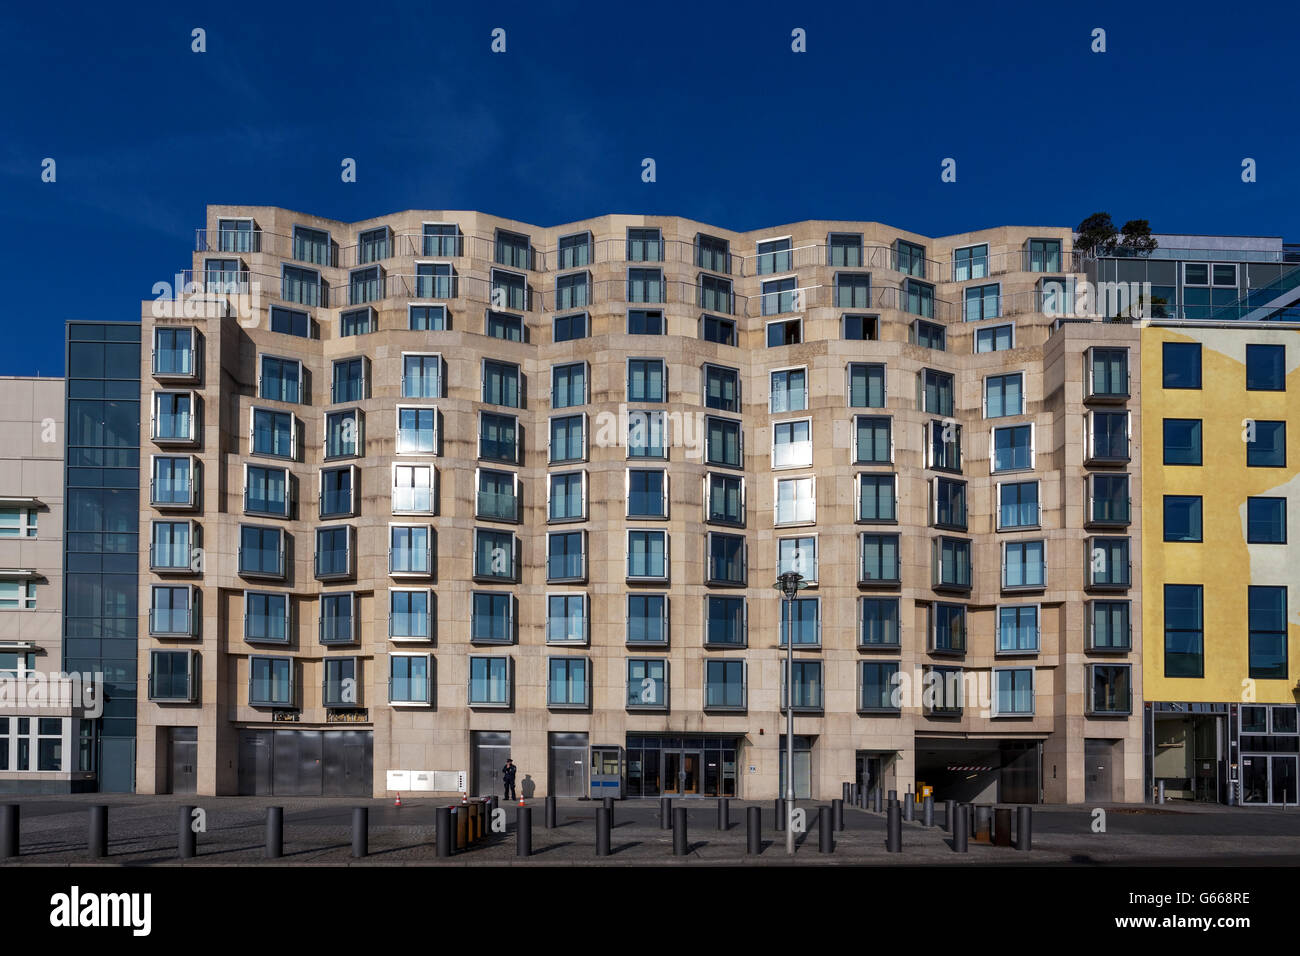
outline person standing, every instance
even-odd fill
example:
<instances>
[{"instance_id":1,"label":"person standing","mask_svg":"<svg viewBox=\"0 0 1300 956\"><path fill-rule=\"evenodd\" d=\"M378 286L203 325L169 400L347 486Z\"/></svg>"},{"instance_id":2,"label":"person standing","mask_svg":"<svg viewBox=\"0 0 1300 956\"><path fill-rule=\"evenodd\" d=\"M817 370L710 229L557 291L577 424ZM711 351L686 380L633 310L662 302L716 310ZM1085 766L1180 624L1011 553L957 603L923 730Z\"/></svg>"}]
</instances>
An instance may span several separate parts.
<instances>
[{"instance_id":1,"label":"person standing","mask_svg":"<svg viewBox=\"0 0 1300 956\"><path fill-rule=\"evenodd\" d=\"M517 769L512 760L508 758L505 765L502 770L502 777L505 791L504 796L505 799L516 799L515 790L515 785Z\"/></svg>"}]
</instances>

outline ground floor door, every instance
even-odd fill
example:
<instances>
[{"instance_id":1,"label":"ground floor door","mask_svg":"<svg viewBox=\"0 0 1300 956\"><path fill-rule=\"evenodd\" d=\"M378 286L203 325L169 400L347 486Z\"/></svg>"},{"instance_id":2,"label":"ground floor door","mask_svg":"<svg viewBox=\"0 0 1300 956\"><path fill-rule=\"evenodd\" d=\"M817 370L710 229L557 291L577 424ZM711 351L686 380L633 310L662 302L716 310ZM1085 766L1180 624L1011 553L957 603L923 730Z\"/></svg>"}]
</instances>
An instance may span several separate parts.
<instances>
[{"instance_id":1,"label":"ground floor door","mask_svg":"<svg viewBox=\"0 0 1300 956\"><path fill-rule=\"evenodd\" d=\"M1094 739L1085 739L1085 800L1091 803L1113 801L1113 758L1114 742L1110 740Z\"/></svg>"},{"instance_id":2,"label":"ground floor door","mask_svg":"<svg viewBox=\"0 0 1300 956\"><path fill-rule=\"evenodd\" d=\"M1248 805L1297 805L1297 755L1277 755L1245 754L1242 758L1242 803Z\"/></svg>"},{"instance_id":3,"label":"ground floor door","mask_svg":"<svg viewBox=\"0 0 1300 956\"><path fill-rule=\"evenodd\" d=\"M663 752L663 794L668 795L699 795L701 791L701 773L702 756L699 751L681 750L669 750Z\"/></svg>"},{"instance_id":4,"label":"ground floor door","mask_svg":"<svg viewBox=\"0 0 1300 956\"><path fill-rule=\"evenodd\" d=\"M197 727L192 727L167 727L168 769L168 787L166 792L174 794L193 794L197 792Z\"/></svg>"},{"instance_id":5,"label":"ground floor door","mask_svg":"<svg viewBox=\"0 0 1300 956\"><path fill-rule=\"evenodd\" d=\"M796 799L812 799L812 738L796 735L794 739L794 791ZM784 797L787 793L786 770L787 752L785 742L785 736L781 735L779 786L778 795Z\"/></svg>"},{"instance_id":6,"label":"ground floor door","mask_svg":"<svg viewBox=\"0 0 1300 956\"><path fill-rule=\"evenodd\" d=\"M510 732L475 731L471 733L471 762L472 772L471 789L474 794L485 796L495 795L499 797L506 796L501 775L507 759L511 758L510 747ZM516 794L518 794L520 779L516 777Z\"/></svg>"},{"instance_id":7,"label":"ground floor door","mask_svg":"<svg viewBox=\"0 0 1300 956\"><path fill-rule=\"evenodd\" d=\"M584 733L551 733L550 738L550 793L558 797L578 798L587 796L588 735Z\"/></svg>"},{"instance_id":8,"label":"ground floor door","mask_svg":"<svg viewBox=\"0 0 1300 956\"><path fill-rule=\"evenodd\" d=\"M883 785L883 771L884 757L859 750L856 755L856 782L859 792L865 794L868 800L872 800L874 792Z\"/></svg>"}]
</instances>

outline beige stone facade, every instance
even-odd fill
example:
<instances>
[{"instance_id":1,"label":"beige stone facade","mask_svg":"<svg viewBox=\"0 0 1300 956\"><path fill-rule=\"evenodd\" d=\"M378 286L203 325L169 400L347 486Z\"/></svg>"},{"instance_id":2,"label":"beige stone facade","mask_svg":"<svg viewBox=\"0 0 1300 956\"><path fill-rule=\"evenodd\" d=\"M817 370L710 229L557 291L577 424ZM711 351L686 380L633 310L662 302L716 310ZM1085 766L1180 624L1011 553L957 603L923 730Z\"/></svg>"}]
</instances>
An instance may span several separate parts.
<instances>
[{"instance_id":1,"label":"beige stone facade","mask_svg":"<svg viewBox=\"0 0 1300 956\"><path fill-rule=\"evenodd\" d=\"M1140 580L1107 592L1087 587L1093 535L1124 537L1139 555L1141 515L1107 531L1088 523L1088 416L1099 408L1132 411L1130 447L1139 447L1137 331L1125 324L1060 323L1044 311L1044 281L1073 282L1069 229L1006 227L935 239L868 222L807 221L742 234L679 218L613 215L546 229L472 212L410 211L348 224L272 207L209 207L184 302L142 304L142 472L158 457L188 459L195 497L161 506L142 473L141 534L150 541L153 522L187 522L196 560L160 573L142 547L138 790L167 789L168 728L197 728L197 792L232 793L270 786L284 768L253 768L254 733L278 730L370 733L369 793L389 794L389 772L466 772L470 789L490 789L471 749L476 734L504 734L529 796L559 791L554 734L584 734L587 747L630 747L633 737L680 738L678 749L706 754L684 777L654 789L770 798L777 793L783 731L778 539L815 537L817 620L795 658L822 664L794 727L810 755L796 762L800 788L823 800L854 780L901 791L923 782L940 798L1075 801L1085 799L1085 740L1104 741L1114 758L1108 800L1140 800L1141 738L1136 695L1115 714L1094 714L1091 664L1128 666L1130 687L1140 687ZM891 713L863 706L863 666L893 661L910 680L933 666L960 667L973 682L958 714L932 715L918 696ZM287 518L245 513L245 466L287 468L293 493ZM428 589L434 626L427 642L389 639L390 590ZM245 591L286 594L292 607L286 642L247 641ZM198 627L152 637L143 624L157 587L191 586ZM1130 644L1101 654L1088 650L1091 600L1132 601ZM285 546L282 578L240 573L242 525L278 529ZM630 458L625 435L628 410L664 410L671 433L665 459ZM629 646L628 595L667 595L667 646ZM191 699L155 701L149 676L157 650L193 651ZM433 514L394 513L394 467L427 464L436 472ZM389 703L392 657L427 654L433 689L428 703ZM430 529L431 573L395 576L389 569L394 524ZM475 592L510 594L512 633L504 646L473 640ZM663 469L668 503L664 518L628 517L629 469ZM1128 350L1128 394L1091 401L1091 348ZM256 657L290 658L293 697L273 706L249 703ZM471 705L471 657L508 657L509 693L502 706ZM629 707L628 659L666 661L666 708ZM515 581L475 578L479 531L515 535ZM350 466L360 485L356 515L320 518L321 470ZM629 580L629 532L665 532L666 580ZM1036 482L1038 520L1026 528L999 529L998 483ZM586 532L581 580L548 581L548 533ZM744 598L744 646L708 643L708 597ZM398 406L437 408L434 453L398 451ZM479 442L483 413L517 418L519 462L485 461ZM709 521L708 475L743 477L743 528ZM356 642L321 644L321 594L354 594ZM344 576L320 581L314 563L318 528L347 526L352 549ZM1045 583L1004 587L1004 545L1043 542ZM899 582L863 581L862 535L897 535ZM291 414L292 458L253 451L253 410ZM483 517L482 470L517 475L518 521ZM547 643L549 596L586 595L579 642ZM970 542L970 586L934 587L935 540ZM862 600L898 599L897 645L862 644ZM725 710L706 692L708 661L743 661L743 707ZM896 515L860 521L859 475L896 475ZM712 534L744 537L744 584L710 582ZM1028 467L992 472L993 428L1029 424ZM559 522L548 508L548 474L583 473L582 519ZM1037 647L999 653L1000 607L1033 606ZM938 478L965 483L966 529L937 529L932 493ZM322 696L328 660L358 661L360 700L328 708ZM585 659L580 706L547 703L553 659ZM300 402L265 397L263 355L301 363ZM327 415L358 409L360 454L326 460ZM585 414L581 459L551 464L551 418ZM932 651L936 602L965 608L965 650ZM404 396L404 354L439 355L437 396ZM157 329L191 333L195 370L156 367ZM851 404L849 364L884 364L884 404ZM859 464L856 416L888 419L888 460ZM629 360L662 360L664 396L628 401ZM585 395L568 408L552 408L552 368L584 362ZM927 441L947 423L960 425L961 471L936 470ZM363 358L362 397L332 402L335 362ZM716 463L726 439L708 440L710 418L738 423L744 455L737 467ZM156 418L175 424L173 393L194 409L193 440L156 440ZM925 370L952 376L952 411L925 409ZM986 378L1015 373L1020 384L1001 383L1014 414L986 417ZM739 397L709 404L706 365L734 371ZM485 360L518 366L518 407L503 407L496 376ZM271 330L272 307L308 313L312 338ZM445 307L446 329L411 330L411 305ZM629 310L661 312L664 334L629 334ZM299 275L284 269L313 269L326 290L319 304L303 304ZM777 522L778 481L814 479L798 486L790 521ZM556 342L555 319L585 313L586 336ZM1139 457L1100 468L1130 475L1130 497L1140 501ZM369 308L366 333L343 335L343 315ZM975 689L1006 681L1000 716ZM637 792L651 791L649 758L636 751ZM786 369L794 382L774 406L772 372ZM518 318L521 342L486 334ZM530 252L520 260L501 234L525 236ZM312 757L314 744L280 754L282 762ZM1032 713L1005 713L1009 705L1032 697ZM453 225L430 241L427 224ZM976 351L981 331L996 350Z\"/></svg>"}]
</instances>

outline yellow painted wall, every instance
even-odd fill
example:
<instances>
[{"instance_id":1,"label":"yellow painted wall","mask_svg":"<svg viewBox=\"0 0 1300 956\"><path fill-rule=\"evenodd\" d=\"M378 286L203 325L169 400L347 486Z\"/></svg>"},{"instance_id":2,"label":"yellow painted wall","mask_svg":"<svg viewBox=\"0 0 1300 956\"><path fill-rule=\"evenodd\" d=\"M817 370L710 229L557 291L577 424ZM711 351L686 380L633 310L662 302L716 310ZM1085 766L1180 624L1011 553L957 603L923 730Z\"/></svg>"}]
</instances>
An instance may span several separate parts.
<instances>
[{"instance_id":1,"label":"yellow painted wall","mask_svg":"<svg viewBox=\"0 0 1300 956\"><path fill-rule=\"evenodd\" d=\"M1232 702L1253 699L1271 703L1295 703L1300 669L1300 332L1291 330L1148 327L1142 333L1143 496L1143 688L1146 701ZM1248 585L1288 586L1288 679L1248 681ZM1164 584L1201 584L1204 589L1204 677L1197 679L1164 677ZM1287 496L1287 545L1247 545L1245 523L1247 496ZM1286 420L1286 468L1247 467L1243 420ZM1248 344L1286 344L1286 392L1246 391L1244 347ZM1199 391L1162 388L1162 343L1167 341L1202 343L1202 387ZM1163 496L1168 494L1202 495L1203 543L1164 542ZM1163 421L1166 417L1202 419L1202 466L1164 466L1163 461Z\"/></svg>"}]
</instances>

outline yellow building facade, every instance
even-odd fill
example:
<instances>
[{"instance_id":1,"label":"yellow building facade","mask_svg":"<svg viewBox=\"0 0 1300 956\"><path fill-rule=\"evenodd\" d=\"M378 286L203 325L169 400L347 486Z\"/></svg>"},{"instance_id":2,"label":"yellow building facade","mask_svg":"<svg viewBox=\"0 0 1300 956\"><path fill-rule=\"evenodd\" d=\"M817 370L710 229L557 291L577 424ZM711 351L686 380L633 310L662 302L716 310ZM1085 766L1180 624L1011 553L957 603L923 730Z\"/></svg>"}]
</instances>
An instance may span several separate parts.
<instances>
[{"instance_id":1,"label":"yellow building facade","mask_svg":"<svg viewBox=\"0 0 1300 956\"><path fill-rule=\"evenodd\" d=\"M1163 782L1166 795L1247 803L1296 804L1297 750L1296 706L1300 675L1300 509L1300 331L1295 323L1156 323L1142 329L1143 513L1148 531L1143 537L1143 686L1147 784L1156 793Z\"/></svg>"}]
</instances>

